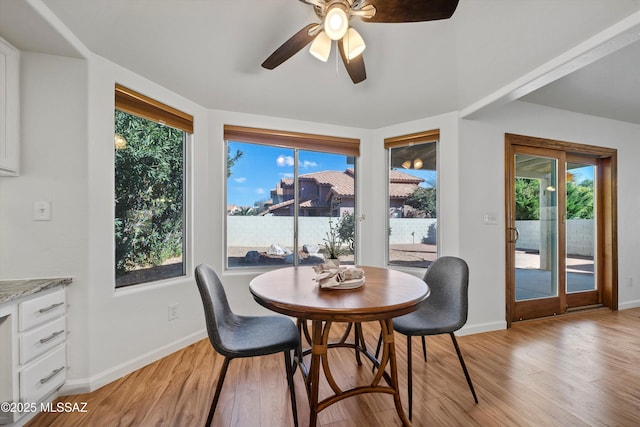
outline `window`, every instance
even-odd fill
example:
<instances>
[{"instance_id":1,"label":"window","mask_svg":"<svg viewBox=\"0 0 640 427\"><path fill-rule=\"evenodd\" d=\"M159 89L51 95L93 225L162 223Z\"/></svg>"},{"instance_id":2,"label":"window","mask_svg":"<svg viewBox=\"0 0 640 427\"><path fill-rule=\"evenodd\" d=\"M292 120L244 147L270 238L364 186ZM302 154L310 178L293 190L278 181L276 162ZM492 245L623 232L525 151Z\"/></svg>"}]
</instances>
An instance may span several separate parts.
<instances>
[{"instance_id":1,"label":"window","mask_svg":"<svg viewBox=\"0 0 640 427\"><path fill-rule=\"evenodd\" d=\"M225 139L227 143L227 187L226 255L228 268L273 267L295 265L314 265L337 256L341 264L353 264L355 257L355 226L356 186L355 159L359 153L359 140L230 126L225 126Z\"/></svg>"},{"instance_id":2,"label":"window","mask_svg":"<svg viewBox=\"0 0 640 427\"><path fill-rule=\"evenodd\" d=\"M115 97L115 222L115 264L116 288L185 275L185 149L188 134L193 133L193 117L116 84Z\"/></svg>"},{"instance_id":3,"label":"window","mask_svg":"<svg viewBox=\"0 0 640 427\"><path fill-rule=\"evenodd\" d=\"M425 132L385 139L385 147L388 151L389 166L388 199L389 226L388 231L388 265L419 267L428 267L437 256L437 147L439 136L439 130Z\"/></svg>"}]
</instances>

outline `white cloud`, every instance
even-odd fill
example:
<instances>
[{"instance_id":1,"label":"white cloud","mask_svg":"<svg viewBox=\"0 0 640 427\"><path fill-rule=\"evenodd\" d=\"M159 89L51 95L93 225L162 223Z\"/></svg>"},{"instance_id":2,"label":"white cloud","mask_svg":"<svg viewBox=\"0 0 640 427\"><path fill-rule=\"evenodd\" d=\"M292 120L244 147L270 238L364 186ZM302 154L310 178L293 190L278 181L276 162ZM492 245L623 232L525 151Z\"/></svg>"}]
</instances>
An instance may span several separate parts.
<instances>
[{"instance_id":1,"label":"white cloud","mask_svg":"<svg viewBox=\"0 0 640 427\"><path fill-rule=\"evenodd\" d=\"M234 178L234 181L238 183L242 183L246 182L247 178L245 177L237 177L239 178Z\"/></svg>"},{"instance_id":2,"label":"white cloud","mask_svg":"<svg viewBox=\"0 0 640 427\"><path fill-rule=\"evenodd\" d=\"M293 166L294 164L294 158L291 156L284 156L282 155L278 157L276 161L278 166L280 167L289 166Z\"/></svg>"},{"instance_id":3,"label":"white cloud","mask_svg":"<svg viewBox=\"0 0 640 427\"><path fill-rule=\"evenodd\" d=\"M294 176L294 174L292 173L280 173L282 174L278 174L283 178L293 178Z\"/></svg>"},{"instance_id":4,"label":"white cloud","mask_svg":"<svg viewBox=\"0 0 640 427\"><path fill-rule=\"evenodd\" d=\"M262 188L257 188L256 191L256 193L261 195L266 193L266 191Z\"/></svg>"},{"instance_id":5,"label":"white cloud","mask_svg":"<svg viewBox=\"0 0 640 427\"><path fill-rule=\"evenodd\" d=\"M312 161L305 161L307 160L303 161L301 167L304 168L316 167L317 165L317 163Z\"/></svg>"}]
</instances>

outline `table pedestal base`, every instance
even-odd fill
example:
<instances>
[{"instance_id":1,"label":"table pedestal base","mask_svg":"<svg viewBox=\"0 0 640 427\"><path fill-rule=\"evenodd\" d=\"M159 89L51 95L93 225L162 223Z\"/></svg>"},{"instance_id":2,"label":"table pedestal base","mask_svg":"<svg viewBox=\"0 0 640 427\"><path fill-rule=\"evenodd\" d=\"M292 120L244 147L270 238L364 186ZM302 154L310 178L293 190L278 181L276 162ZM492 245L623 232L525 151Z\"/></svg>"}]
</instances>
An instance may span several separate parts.
<instances>
[{"instance_id":1,"label":"table pedestal base","mask_svg":"<svg viewBox=\"0 0 640 427\"><path fill-rule=\"evenodd\" d=\"M393 395L396 411L404 426L412 426L402 407L399 392L396 358L392 319L383 319L379 321L382 332L382 355L379 361L366 348L359 324L356 324L355 343L345 343L345 337L337 343L329 343L329 334L332 321L312 320L311 349L306 352L312 354L308 372L302 357L298 358L304 378L310 406L310 427L316 427L318 413L334 403L352 396L367 393L385 393ZM378 368L373 379L369 385L342 390L333 377L328 361L327 354L328 349L334 347L349 347L355 349L358 364L360 364L359 354L364 355ZM321 366L328 383L334 394L319 401L319 383ZM387 385L381 384L383 377ZM390 373L385 371L388 364ZM308 338L305 324L304 331Z\"/></svg>"}]
</instances>

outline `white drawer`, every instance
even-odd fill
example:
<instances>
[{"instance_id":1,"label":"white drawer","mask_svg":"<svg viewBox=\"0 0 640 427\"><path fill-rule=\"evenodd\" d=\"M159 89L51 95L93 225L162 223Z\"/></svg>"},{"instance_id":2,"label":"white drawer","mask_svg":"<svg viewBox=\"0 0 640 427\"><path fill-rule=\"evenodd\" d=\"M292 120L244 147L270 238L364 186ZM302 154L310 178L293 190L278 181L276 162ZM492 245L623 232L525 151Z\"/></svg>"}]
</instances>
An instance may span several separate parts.
<instances>
[{"instance_id":1,"label":"white drawer","mask_svg":"<svg viewBox=\"0 0 640 427\"><path fill-rule=\"evenodd\" d=\"M65 317L60 317L51 322L37 328L24 333L20 337L20 364L25 364L60 344L66 340L66 326Z\"/></svg>"},{"instance_id":2,"label":"white drawer","mask_svg":"<svg viewBox=\"0 0 640 427\"><path fill-rule=\"evenodd\" d=\"M20 398L22 403L34 403L39 401L64 383L66 378L66 347L63 345L32 365L27 367L20 372Z\"/></svg>"},{"instance_id":3,"label":"white drawer","mask_svg":"<svg viewBox=\"0 0 640 427\"><path fill-rule=\"evenodd\" d=\"M19 303L19 330L24 331L38 325L42 324L62 315L66 312L65 296L64 287L55 292Z\"/></svg>"}]
</instances>

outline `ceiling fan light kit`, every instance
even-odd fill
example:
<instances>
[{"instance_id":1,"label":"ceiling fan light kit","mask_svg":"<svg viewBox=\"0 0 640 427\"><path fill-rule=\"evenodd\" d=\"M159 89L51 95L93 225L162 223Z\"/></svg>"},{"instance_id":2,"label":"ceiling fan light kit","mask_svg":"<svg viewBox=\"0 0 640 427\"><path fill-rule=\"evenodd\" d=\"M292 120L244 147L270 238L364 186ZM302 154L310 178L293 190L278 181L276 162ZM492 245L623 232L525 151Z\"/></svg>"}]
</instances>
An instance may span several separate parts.
<instances>
[{"instance_id":1,"label":"ceiling fan light kit","mask_svg":"<svg viewBox=\"0 0 640 427\"><path fill-rule=\"evenodd\" d=\"M323 30L315 38L310 48L310 52L313 56L322 61L325 62L327 61L330 54L332 41L326 34Z\"/></svg>"},{"instance_id":2,"label":"ceiling fan light kit","mask_svg":"<svg viewBox=\"0 0 640 427\"><path fill-rule=\"evenodd\" d=\"M366 47L364 41L358 32L352 27L347 31L346 37L347 53L347 59L350 60L354 59L364 51Z\"/></svg>"},{"instance_id":3,"label":"ceiling fan light kit","mask_svg":"<svg viewBox=\"0 0 640 427\"><path fill-rule=\"evenodd\" d=\"M333 40L339 40L343 38L349 27L349 19L348 12L349 10L345 4L341 1L336 1L331 3L326 7L324 15L324 31L329 38Z\"/></svg>"},{"instance_id":4,"label":"ceiling fan light kit","mask_svg":"<svg viewBox=\"0 0 640 427\"><path fill-rule=\"evenodd\" d=\"M423 166L423 161L419 158L417 158L413 160L413 161L409 159L404 161L401 165L404 169L410 169L413 165L413 169L421 169Z\"/></svg>"},{"instance_id":5,"label":"ceiling fan light kit","mask_svg":"<svg viewBox=\"0 0 640 427\"><path fill-rule=\"evenodd\" d=\"M367 78L362 54L366 46L362 37L349 23L352 18L357 17L366 22L393 23L430 21L450 18L457 7L458 0L299 0L312 6L321 23L317 24L310 24L295 34L278 48L262 63L262 67L269 69L276 68L310 43L310 53L325 63L330 55L332 40L337 41L340 54L346 69L354 84L359 83Z\"/></svg>"}]
</instances>

